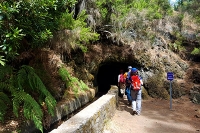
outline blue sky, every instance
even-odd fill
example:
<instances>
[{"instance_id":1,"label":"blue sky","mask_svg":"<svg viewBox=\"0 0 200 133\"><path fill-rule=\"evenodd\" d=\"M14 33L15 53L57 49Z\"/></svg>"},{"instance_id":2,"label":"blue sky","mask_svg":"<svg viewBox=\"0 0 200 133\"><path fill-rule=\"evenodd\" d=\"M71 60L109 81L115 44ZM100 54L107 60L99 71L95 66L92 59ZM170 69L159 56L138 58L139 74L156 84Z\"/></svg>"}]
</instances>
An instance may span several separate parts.
<instances>
[{"instance_id":1,"label":"blue sky","mask_svg":"<svg viewBox=\"0 0 200 133\"><path fill-rule=\"evenodd\" d=\"M175 0L170 0L170 3L175 3L177 1Z\"/></svg>"}]
</instances>

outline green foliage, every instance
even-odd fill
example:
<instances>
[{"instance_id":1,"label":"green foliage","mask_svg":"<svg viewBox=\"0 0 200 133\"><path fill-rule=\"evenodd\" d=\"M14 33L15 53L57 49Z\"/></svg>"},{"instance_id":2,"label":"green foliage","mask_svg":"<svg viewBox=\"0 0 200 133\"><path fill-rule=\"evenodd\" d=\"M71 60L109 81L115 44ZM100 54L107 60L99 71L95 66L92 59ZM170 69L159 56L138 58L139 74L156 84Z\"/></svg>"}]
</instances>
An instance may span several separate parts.
<instances>
[{"instance_id":1,"label":"green foliage","mask_svg":"<svg viewBox=\"0 0 200 133\"><path fill-rule=\"evenodd\" d=\"M54 114L54 110L56 103L56 101L49 92L43 84L39 77L35 73L33 68L29 66L23 65L20 69L19 71L15 71L11 66L1 66L0 69L0 94L3 99L4 97L4 100L0 99L0 119L2 120L6 110L5 105L10 104L9 99L12 101L14 115L18 116L18 113L19 109L23 108L23 113L25 117L26 118L34 121L36 128L40 129L42 133L43 131L42 122L43 114L42 109L41 109L43 104L47 105L48 111L52 116Z\"/></svg>"},{"instance_id":2,"label":"green foliage","mask_svg":"<svg viewBox=\"0 0 200 133\"><path fill-rule=\"evenodd\" d=\"M76 34L75 32L76 37L74 42L78 43L77 47L80 47L85 52L87 48L84 44L89 42L89 40L98 40L98 34L91 31L87 26L85 21L87 16L83 13L79 14L79 17L76 19L73 18L73 12L70 13L68 9L71 9L77 1L75 0L39 0L41 1L36 0L26 1L22 0L14 1L10 0L6 1L3 0L0 4L0 52L4 57L8 61L13 60L17 54L21 51L34 48L39 48L44 47L47 42L52 36L55 31L62 29L69 28L69 30L78 29ZM0 63L3 64L6 62L0 59ZM80 38L77 37L80 35ZM80 41L76 40L80 39Z\"/></svg>"},{"instance_id":3,"label":"green foliage","mask_svg":"<svg viewBox=\"0 0 200 133\"><path fill-rule=\"evenodd\" d=\"M89 89L89 88L83 81L78 79L75 77L71 76L67 70L65 70L67 69L63 67L59 69L59 75L61 76L62 80L66 82L66 88L71 88L75 94L76 97L79 92L79 90L83 90L84 91Z\"/></svg>"},{"instance_id":4,"label":"green foliage","mask_svg":"<svg viewBox=\"0 0 200 133\"><path fill-rule=\"evenodd\" d=\"M87 48L86 43L87 45L90 41L94 41L98 40L99 36L99 34L92 32L90 28L88 26L87 28L87 23L85 21L87 17L86 13L87 12L83 11L77 16L76 20L74 19L73 18L73 12L71 13L69 13L67 9L66 12L62 14L62 16L59 22L60 27L61 31L63 29L67 29L71 30L70 42L69 42L72 48L74 49L79 48L84 52L88 51L87 50Z\"/></svg>"},{"instance_id":5,"label":"green foliage","mask_svg":"<svg viewBox=\"0 0 200 133\"><path fill-rule=\"evenodd\" d=\"M128 1L120 0L114 1L110 0L106 1L107 0L103 0L101 1L97 1L96 4L100 9L100 10L103 20L108 23L111 21L105 21L110 19L105 17L108 16L114 16L118 18L116 19L120 19L121 17L125 17L130 11L137 10L141 11L143 10L147 10L149 13L146 15L151 19L155 19L162 18L163 15L168 15L172 14L172 9L168 0L138 0ZM111 13L115 15L109 15L107 14L112 14ZM108 6L108 5L112 5L113 6ZM113 18L109 18L111 19Z\"/></svg>"},{"instance_id":6,"label":"green foliage","mask_svg":"<svg viewBox=\"0 0 200 133\"><path fill-rule=\"evenodd\" d=\"M193 23L197 25L199 25L200 23L200 15L199 17L200 11L200 4L199 0L178 0L176 5L175 6L175 10L179 11L182 15L184 14L188 14L193 17L189 19L193 19L193 21L190 21ZM200 53L199 51L200 47L196 48L195 47L191 53L193 55L199 55ZM197 36L197 40L199 44L199 39ZM195 28L197 31L198 33L198 29ZM189 24L187 25L191 25L193 24Z\"/></svg>"},{"instance_id":7,"label":"green foliage","mask_svg":"<svg viewBox=\"0 0 200 133\"><path fill-rule=\"evenodd\" d=\"M111 0L103 0L99 1L96 1L96 4L100 11L102 19L103 22L108 24L110 21L110 16L112 12L111 13L112 4L113 6L115 2L114 2Z\"/></svg>"},{"instance_id":8,"label":"green foliage","mask_svg":"<svg viewBox=\"0 0 200 133\"><path fill-rule=\"evenodd\" d=\"M43 101L44 103L45 101L45 105L46 104L48 108L48 111L52 116L54 112L54 108L56 104L56 100L54 98L49 92L46 88L41 80L34 71L35 70L31 67L23 65L19 71L18 70L18 75L17 80L18 78L18 84L21 90L22 89L26 89L22 87L25 86L27 87L27 82L29 86L28 87L30 91L32 89L33 92L38 92L36 93L40 94L39 99L38 99L41 105Z\"/></svg>"},{"instance_id":9,"label":"green foliage","mask_svg":"<svg viewBox=\"0 0 200 133\"><path fill-rule=\"evenodd\" d=\"M5 65L5 61L4 56L0 56L0 65L4 66Z\"/></svg>"},{"instance_id":10,"label":"green foliage","mask_svg":"<svg viewBox=\"0 0 200 133\"><path fill-rule=\"evenodd\" d=\"M199 14L200 12L200 4L198 0L178 0L176 5L175 6L175 10L177 10L183 13L181 14L184 14L184 12L187 12L191 15L196 19L198 23L200 23L199 19L200 20Z\"/></svg>"},{"instance_id":11,"label":"green foliage","mask_svg":"<svg viewBox=\"0 0 200 133\"><path fill-rule=\"evenodd\" d=\"M76 43L84 53L85 52L87 51L87 47L83 44L87 44L91 41L95 41L98 40L99 36L99 34L91 32L91 29L87 27L87 23L85 22L83 21L85 21L87 17L85 13L85 11L82 11L78 16L76 20L74 22L74 26L72 31L74 34L72 35L76 38L74 38L75 42L73 43Z\"/></svg>"},{"instance_id":12,"label":"green foliage","mask_svg":"<svg viewBox=\"0 0 200 133\"><path fill-rule=\"evenodd\" d=\"M186 49L184 48L183 44L183 41L186 39L180 34L182 33L175 31L177 32L175 32L171 34L177 38L174 43L170 43L169 45L172 50L172 51L176 52L180 52Z\"/></svg>"},{"instance_id":13,"label":"green foliage","mask_svg":"<svg viewBox=\"0 0 200 133\"><path fill-rule=\"evenodd\" d=\"M60 28L59 26L60 31L62 29L67 29L72 30L74 26L74 22L75 20L73 18L73 12L69 13L69 12L67 9L66 12L62 14L60 19L59 20L60 26L59 24Z\"/></svg>"},{"instance_id":14,"label":"green foliage","mask_svg":"<svg viewBox=\"0 0 200 133\"><path fill-rule=\"evenodd\" d=\"M43 113L40 106L35 100L34 98L22 90L16 92L12 95L14 96L13 101L13 111L16 116L18 116L18 111L20 107L21 104L23 104L23 112L26 119L29 119L34 121L36 128L37 128L42 132L43 132L43 128L42 123Z\"/></svg>"},{"instance_id":15,"label":"green foliage","mask_svg":"<svg viewBox=\"0 0 200 133\"><path fill-rule=\"evenodd\" d=\"M200 55L200 48L194 48L194 50L190 53L193 55Z\"/></svg>"},{"instance_id":16,"label":"green foliage","mask_svg":"<svg viewBox=\"0 0 200 133\"><path fill-rule=\"evenodd\" d=\"M148 4L146 0L138 0L140 1L137 0L133 2L133 8L135 8L139 10L141 10L148 7Z\"/></svg>"}]
</instances>

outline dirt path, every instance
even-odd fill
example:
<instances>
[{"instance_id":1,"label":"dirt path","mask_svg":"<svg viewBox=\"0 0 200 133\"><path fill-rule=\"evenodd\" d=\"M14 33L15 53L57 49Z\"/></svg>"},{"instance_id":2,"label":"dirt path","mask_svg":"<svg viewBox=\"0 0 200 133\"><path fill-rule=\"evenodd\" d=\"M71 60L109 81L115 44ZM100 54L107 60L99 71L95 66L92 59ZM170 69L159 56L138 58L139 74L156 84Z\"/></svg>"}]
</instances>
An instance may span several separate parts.
<instances>
[{"instance_id":1,"label":"dirt path","mask_svg":"<svg viewBox=\"0 0 200 133\"><path fill-rule=\"evenodd\" d=\"M167 100L154 99L144 100L142 102L142 112L140 116L136 116L131 114L132 112L131 106L127 106L126 103L127 103L127 99L125 99L119 98L119 106L113 118L107 123L105 133L196 133L200 132L200 105L197 105L190 102L187 96L183 97L172 101L172 110L170 110L169 105L169 101Z\"/></svg>"}]
</instances>

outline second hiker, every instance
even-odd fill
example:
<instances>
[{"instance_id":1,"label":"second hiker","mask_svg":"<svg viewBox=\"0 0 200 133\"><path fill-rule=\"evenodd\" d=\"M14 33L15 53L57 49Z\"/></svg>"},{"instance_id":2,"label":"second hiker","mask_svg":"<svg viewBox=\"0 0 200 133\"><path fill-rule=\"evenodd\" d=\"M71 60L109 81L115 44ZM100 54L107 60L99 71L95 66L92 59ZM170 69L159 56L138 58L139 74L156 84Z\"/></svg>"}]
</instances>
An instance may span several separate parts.
<instances>
[{"instance_id":1,"label":"second hiker","mask_svg":"<svg viewBox=\"0 0 200 133\"><path fill-rule=\"evenodd\" d=\"M135 114L140 115L141 111L141 107L142 93L141 85L143 84L141 77L139 77L138 72L139 71L135 68L132 68L131 71L131 84L132 88L131 91L132 103L133 115Z\"/></svg>"}]
</instances>

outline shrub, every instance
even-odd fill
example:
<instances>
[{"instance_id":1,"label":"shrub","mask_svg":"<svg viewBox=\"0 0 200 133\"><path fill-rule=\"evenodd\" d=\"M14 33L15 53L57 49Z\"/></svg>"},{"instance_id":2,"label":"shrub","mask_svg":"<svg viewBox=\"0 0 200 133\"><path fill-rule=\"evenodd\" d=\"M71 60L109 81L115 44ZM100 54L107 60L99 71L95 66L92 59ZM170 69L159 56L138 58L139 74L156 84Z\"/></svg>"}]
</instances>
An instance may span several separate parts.
<instances>
[{"instance_id":1,"label":"shrub","mask_svg":"<svg viewBox=\"0 0 200 133\"><path fill-rule=\"evenodd\" d=\"M162 76L162 74L157 74L149 78L148 79L146 85L147 90L150 96L154 98L158 98L169 99L169 95L165 87L164 86L164 80Z\"/></svg>"}]
</instances>

